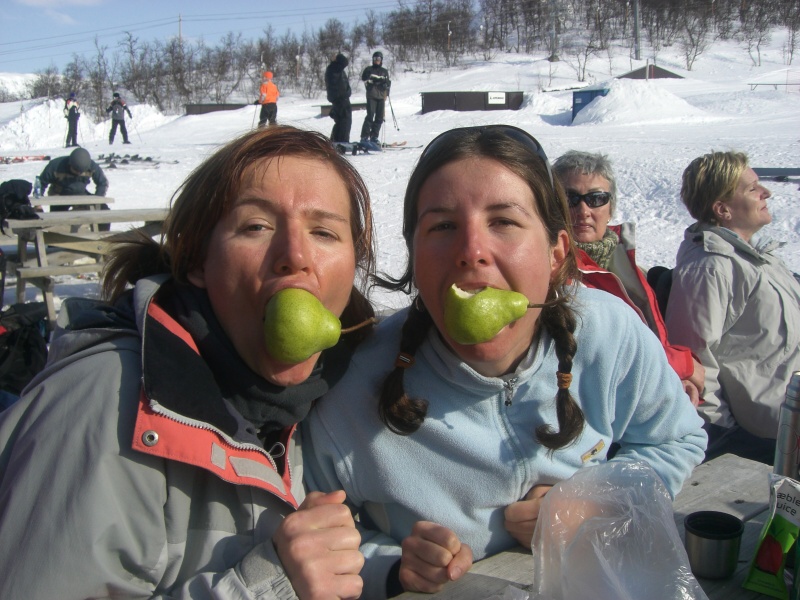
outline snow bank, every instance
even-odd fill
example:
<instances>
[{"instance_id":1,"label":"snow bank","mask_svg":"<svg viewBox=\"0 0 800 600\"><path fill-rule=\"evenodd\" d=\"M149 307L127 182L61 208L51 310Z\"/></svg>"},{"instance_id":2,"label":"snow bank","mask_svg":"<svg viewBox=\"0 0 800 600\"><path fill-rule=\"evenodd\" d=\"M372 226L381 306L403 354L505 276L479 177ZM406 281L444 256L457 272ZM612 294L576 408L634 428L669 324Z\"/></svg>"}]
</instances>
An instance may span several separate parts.
<instances>
[{"instance_id":1,"label":"snow bank","mask_svg":"<svg viewBox=\"0 0 800 600\"><path fill-rule=\"evenodd\" d=\"M663 88L652 80L614 79L608 85L608 95L595 98L578 113L573 121L573 125L594 125L608 123L638 125L650 123L681 122L705 122L716 121L725 118L709 114Z\"/></svg>"}]
</instances>

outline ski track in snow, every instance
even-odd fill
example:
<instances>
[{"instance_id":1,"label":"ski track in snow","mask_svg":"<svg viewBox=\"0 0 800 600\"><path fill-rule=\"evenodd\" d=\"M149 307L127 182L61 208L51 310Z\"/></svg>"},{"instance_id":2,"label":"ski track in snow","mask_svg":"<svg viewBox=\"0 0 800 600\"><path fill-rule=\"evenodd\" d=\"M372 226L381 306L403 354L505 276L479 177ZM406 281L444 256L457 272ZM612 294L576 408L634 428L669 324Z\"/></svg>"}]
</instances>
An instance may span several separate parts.
<instances>
[{"instance_id":1,"label":"ski track in snow","mask_svg":"<svg viewBox=\"0 0 800 600\"><path fill-rule=\"evenodd\" d=\"M784 81L788 77L781 50L786 35L777 31L762 56L762 68L753 68L745 50L734 42L718 42L698 59L693 72L684 71L679 53L660 52L657 64L686 78L676 79L610 81L608 57L591 58L587 72L593 83L608 83L609 94L587 105L572 124L572 91L564 89L577 85L574 71L565 62L550 64L540 56L498 55L490 62L477 60L451 69L417 72L393 72L391 103L400 130L395 129L389 105L384 129L385 141L422 145L449 128L501 122L521 127L537 137L552 160L570 148L607 153L614 163L619 195L614 223L631 220L637 224L637 259L644 268L658 264L671 266L685 229L692 221L679 199L681 173L693 158L712 150L740 150L748 153L752 167L800 167L800 87L749 89L750 81ZM131 146L107 145L109 121L93 122L84 113L79 125L79 141L95 156L111 152L146 156L179 163L143 168L106 169L115 208L166 206L185 177L207 156L227 140L252 128L255 107L195 116L163 116L151 106L132 105L133 118L127 121ZM378 271L398 276L406 263L406 248L401 233L404 186L423 148L348 157L366 180L372 197ZM0 154L62 154L67 122L62 116L63 101L0 103ZM770 204L773 221L763 232L787 243L778 253L795 272L800 270L800 178L786 182L764 181L773 194ZM524 91L521 110L468 112L440 111L421 114L420 91ZM307 100L283 90L278 107L278 122L329 134L333 121L318 114L324 96ZM63 278L55 285L58 296L97 294L97 279ZM34 162L0 166L0 181L18 177L32 181L46 163ZM365 96L357 75L368 62L368 54L351 62L350 75L354 103ZM404 306L406 296L374 290L371 298L379 308ZM615 77L645 63L633 64L624 49L612 62ZM354 110L351 140L356 141L366 112ZM14 302L13 279L6 284L5 303ZM800 81L800 67L788 67L792 80ZM41 296L29 285L27 300ZM548 87L563 91L541 92Z\"/></svg>"}]
</instances>

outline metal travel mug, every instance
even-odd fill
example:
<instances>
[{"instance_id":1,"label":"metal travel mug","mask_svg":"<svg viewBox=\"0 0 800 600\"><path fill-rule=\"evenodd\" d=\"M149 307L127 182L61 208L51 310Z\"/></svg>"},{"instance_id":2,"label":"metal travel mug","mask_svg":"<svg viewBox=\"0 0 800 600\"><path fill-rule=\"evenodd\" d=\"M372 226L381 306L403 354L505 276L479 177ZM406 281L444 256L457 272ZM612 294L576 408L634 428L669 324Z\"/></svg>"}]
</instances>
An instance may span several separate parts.
<instances>
[{"instance_id":1,"label":"metal travel mug","mask_svg":"<svg viewBox=\"0 0 800 600\"><path fill-rule=\"evenodd\" d=\"M787 388L784 402L781 406L780 412L773 471L774 473L787 476L797 480L800 466L800 370L793 373Z\"/></svg>"},{"instance_id":2,"label":"metal travel mug","mask_svg":"<svg viewBox=\"0 0 800 600\"><path fill-rule=\"evenodd\" d=\"M727 513L715 511L701 511L687 515L684 521L685 529L685 545L692 572L697 576L708 579L722 579L730 577L736 570L744 524L742 520L735 516Z\"/></svg>"}]
</instances>

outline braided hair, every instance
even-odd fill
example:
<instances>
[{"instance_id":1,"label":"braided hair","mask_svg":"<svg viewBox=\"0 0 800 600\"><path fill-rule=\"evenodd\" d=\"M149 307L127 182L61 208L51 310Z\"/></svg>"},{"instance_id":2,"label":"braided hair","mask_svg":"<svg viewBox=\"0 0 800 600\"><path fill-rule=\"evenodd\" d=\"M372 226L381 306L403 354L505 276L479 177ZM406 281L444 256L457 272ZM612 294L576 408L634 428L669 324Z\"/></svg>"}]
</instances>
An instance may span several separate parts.
<instances>
[{"instance_id":1,"label":"braided hair","mask_svg":"<svg viewBox=\"0 0 800 600\"><path fill-rule=\"evenodd\" d=\"M421 426L427 413L428 403L425 399L409 397L404 388L403 381L405 371L413 366L416 351L425 339L433 321L413 288L414 275L413 268L414 237L418 218L417 204L420 191L428 177L447 164L466 158L481 157L496 160L527 182L534 195L537 213L541 219L551 244L555 245L560 234L566 232L569 242L565 258L553 277L539 321L554 341L558 363L556 403L558 430L548 423L538 427L535 433L537 440L551 452L569 445L577 439L584 427L584 414L569 391L573 361L578 346L574 336L578 319L570 303L573 292L572 282L579 278L565 194L559 182L552 180L548 164L542 157L524 144L494 128L471 128L452 132L446 143L430 145L423 153L410 178L404 200L404 218L403 233L409 255L405 272L398 278L382 275L373 278L374 285L415 296L402 329L399 352L394 368L384 380L379 401L379 414L383 423L397 435L410 435Z\"/></svg>"}]
</instances>

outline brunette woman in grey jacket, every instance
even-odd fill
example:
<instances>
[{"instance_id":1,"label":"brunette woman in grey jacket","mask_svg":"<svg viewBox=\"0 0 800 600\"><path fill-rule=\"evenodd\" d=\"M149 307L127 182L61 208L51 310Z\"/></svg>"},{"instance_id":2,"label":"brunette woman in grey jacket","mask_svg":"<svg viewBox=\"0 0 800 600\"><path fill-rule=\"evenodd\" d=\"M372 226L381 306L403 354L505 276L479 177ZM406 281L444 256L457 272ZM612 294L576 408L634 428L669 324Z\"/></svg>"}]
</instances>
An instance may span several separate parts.
<instances>
[{"instance_id":1,"label":"brunette woman in grey jacket","mask_svg":"<svg viewBox=\"0 0 800 600\"><path fill-rule=\"evenodd\" d=\"M81 299L64 302L46 367L0 419L0 598L246 598L275 599L356 598L362 593L360 539L341 492L304 495L297 426L315 400L340 378L348 363L352 338L298 361L287 362L268 350L264 332L265 307L282 289L303 289L346 325L372 316L371 307L353 284L356 270L372 271L373 254L368 193L359 175L319 133L278 126L249 132L216 152L189 176L173 204L159 243L145 237L120 246L110 258L103 285L108 304Z\"/></svg>"}]
</instances>

